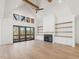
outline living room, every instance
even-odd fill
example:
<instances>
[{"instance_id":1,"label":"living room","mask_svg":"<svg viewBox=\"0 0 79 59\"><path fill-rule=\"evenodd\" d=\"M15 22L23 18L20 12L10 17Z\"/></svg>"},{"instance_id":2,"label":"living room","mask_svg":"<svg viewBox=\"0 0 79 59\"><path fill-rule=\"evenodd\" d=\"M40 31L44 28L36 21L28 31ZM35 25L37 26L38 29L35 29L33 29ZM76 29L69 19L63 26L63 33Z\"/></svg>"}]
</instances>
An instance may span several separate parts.
<instances>
[{"instance_id":1,"label":"living room","mask_svg":"<svg viewBox=\"0 0 79 59\"><path fill-rule=\"evenodd\" d=\"M79 32L78 34L79 30L79 13L78 0L46 0L14 0L1 0L0 3L0 35L0 58L3 59L20 59L53 59L51 58L58 59L65 59L67 55L67 58L70 59L78 59L79 57L78 53L79 53L78 49L79 49ZM58 51L59 49L60 51L60 52ZM57 52L58 54L55 53ZM35 54L30 54L33 53ZM22 58L21 56L22 54ZM64 56L61 56L62 55Z\"/></svg>"}]
</instances>

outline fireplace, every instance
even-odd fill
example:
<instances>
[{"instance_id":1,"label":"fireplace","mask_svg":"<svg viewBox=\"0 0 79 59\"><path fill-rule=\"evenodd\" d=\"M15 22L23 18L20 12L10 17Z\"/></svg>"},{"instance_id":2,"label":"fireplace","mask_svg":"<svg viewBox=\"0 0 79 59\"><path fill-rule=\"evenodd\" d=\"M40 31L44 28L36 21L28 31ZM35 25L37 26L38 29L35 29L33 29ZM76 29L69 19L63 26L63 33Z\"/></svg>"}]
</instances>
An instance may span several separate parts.
<instances>
[{"instance_id":1,"label":"fireplace","mask_svg":"<svg viewBox=\"0 0 79 59\"><path fill-rule=\"evenodd\" d=\"M48 42L52 42L53 41L52 34L45 34L44 37L44 41Z\"/></svg>"}]
</instances>

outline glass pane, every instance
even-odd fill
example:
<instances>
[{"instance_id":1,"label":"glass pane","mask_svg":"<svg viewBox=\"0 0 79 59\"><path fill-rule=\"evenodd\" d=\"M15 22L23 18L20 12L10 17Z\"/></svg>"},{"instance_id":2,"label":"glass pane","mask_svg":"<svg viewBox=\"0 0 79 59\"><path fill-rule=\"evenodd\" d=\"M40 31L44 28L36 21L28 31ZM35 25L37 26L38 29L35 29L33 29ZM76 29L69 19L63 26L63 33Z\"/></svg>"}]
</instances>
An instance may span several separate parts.
<instances>
[{"instance_id":1,"label":"glass pane","mask_svg":"<svg viewBox=\"0 0 79 59\"><path fill-rule=\"evenodd\" d=\"M20 39L21 38L25 39L25 36L24 35L20 35Z\"/></svg>"},{"instance_id":2,"label":"glass pane","mask_svg":"<svg viewBox=\"0 0 79 59\"><path fill-rule=\"evenodd\" d=\"M30 28L26 28L26 34L30 34Z\"/></svg>"},{"instance_id":3,"label":"glass pane","mask_svg":"<svg viewBox=\"0 0 79 59\"><path fill-rule=\"evenodd\" d=\"M34 30L35 29L31 28L31 34L34 34Z\"/></svg>"},{"instance_id":4,"label":"glass pane","mask_svg":"<svg viewBox=\"0 0 79 59\"><path fill-rule=\"evenodd\" d=\"M25 40L25 27L20 27L20 40Z\"/></svg>"},{"instance_id":5,"label":"glass pane","mask_svg":"<svg viewBox=\"0 0 79 59\"><path fill-rule=\"evenodd\" d=\"M34 38L33 34L32 36L31 34L31 38Z\"/></svg>"},{"instance_id":6,"label":"glass pane","mask_svg":"<svg viewBox=\"0 0 79 59\"><path fill-rule=\"evenodd\" d=\"M14 35L18 35L19 33L19 28L18 27L14 27L13 30Z\"/></svg>"},{"instance_id":7,"label":"glass pane","mask_svg":"<svg viewBox=\"0 0 79 59\"><path fill-rule=\"evenodd\" d=\"M25 35L25 29L26 28L22 27L20 29L20 35Z\"/></svg>"},{"instance_id":8,"label":"glass pane","mask_svg":"<svg viewBox=\"0 0 79 59\"><path fill-rule=\"evenodd\" d=\"M19 39L19 36L14 36L14 39Z\"/></svg>"},{"instance_id":9,"label":"glass pane","mask_svg":"<svg viewBox=\"0 0 79 59\"><path fill-rule=\"evenodd\" d=\"M27 35L27 38L30 38L30 35Z\"/></svg>"},{"instance_id":10,"label":"glass pane","mask_svg":"<svg viewBox=\"0 0 79 59\"><path fill-rule=\"evenodd\" d=\"M30 40L31 38L31 36L29 35L27 35L27 40Z\"/></svg>"}]
</instances>

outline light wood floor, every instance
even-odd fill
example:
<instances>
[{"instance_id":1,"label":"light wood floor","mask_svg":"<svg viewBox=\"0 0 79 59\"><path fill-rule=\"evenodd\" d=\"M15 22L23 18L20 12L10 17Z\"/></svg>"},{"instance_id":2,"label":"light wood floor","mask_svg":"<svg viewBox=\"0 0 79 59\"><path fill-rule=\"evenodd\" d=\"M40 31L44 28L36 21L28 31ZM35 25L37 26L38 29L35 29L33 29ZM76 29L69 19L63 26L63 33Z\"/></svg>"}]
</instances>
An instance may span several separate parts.
<instances>
[{"instance_id":1,"label":"light wood floor","mask_svg":"<svg viewBox=\"0 0 79 59\"><path fill-rule=\"evenodd\" d=\"M56 44L54 45L50 43L39 41L35 41L37 40L33 41L23 42L12 44L14 45L10 45L0 46L0 59L79 59L79 46L78 45L74 48L62 45L58 45Z\"/></svg>"}]
</instances>

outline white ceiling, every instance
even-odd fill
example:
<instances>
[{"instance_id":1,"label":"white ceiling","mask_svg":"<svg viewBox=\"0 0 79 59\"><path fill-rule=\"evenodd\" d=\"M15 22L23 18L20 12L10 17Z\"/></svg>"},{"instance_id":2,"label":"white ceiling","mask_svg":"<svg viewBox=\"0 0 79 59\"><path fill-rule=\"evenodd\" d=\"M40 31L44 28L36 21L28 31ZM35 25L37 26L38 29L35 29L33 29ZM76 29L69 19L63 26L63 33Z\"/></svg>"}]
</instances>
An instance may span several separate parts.
<instances>
[{"instance_id":1,"label":"white ceiling","mask_svg":"<svg viewBox=\"0 0 79 59\"><path fill-rule=\"evenodd\" d=\"M70 8L73 14L78 15L79 15L79 0L65 0L65 1Z\"/></svg>"},{"instance_id":2,"label":"white ceiling","mask_svg":"<svg viewBox=\"0 0 79 59\"><path fill-rule=\"evenodd\" d=\"M52 10L53 12L53 7L57 4L59 0L53 0L52 3L50 3L46 0L33 0L33 2L39 4L40 6L40 8L44 8L44 10L39 12L42 14L42 13L46 14L51 13ZM70 8L72 13L76 15L79 14L79 0L62 0L62 3L66 3ZM5 0L5 11L6 15L8 12L6 12L14 9L22 4L22 0ZM35 1L37 2L34 2Z\"/></svg>"}]
</instances>

